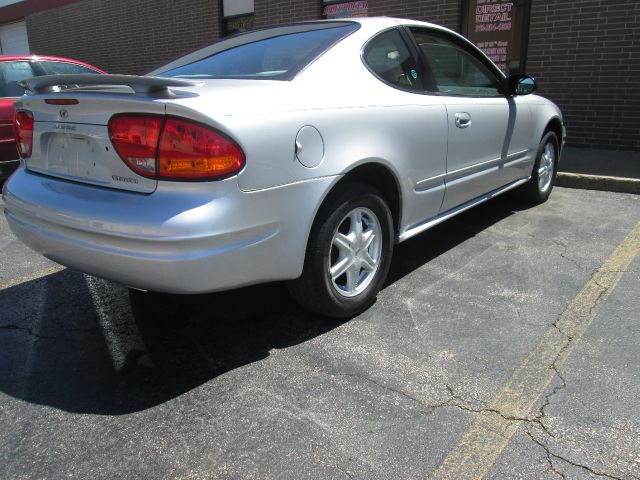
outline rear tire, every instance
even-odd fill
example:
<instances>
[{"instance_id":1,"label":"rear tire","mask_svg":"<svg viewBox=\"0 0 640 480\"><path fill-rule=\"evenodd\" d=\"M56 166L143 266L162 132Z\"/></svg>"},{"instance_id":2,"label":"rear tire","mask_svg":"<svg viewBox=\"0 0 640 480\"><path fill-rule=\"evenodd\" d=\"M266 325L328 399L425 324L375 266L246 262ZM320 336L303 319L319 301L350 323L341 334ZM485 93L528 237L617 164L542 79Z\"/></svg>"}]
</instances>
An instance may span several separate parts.
<instances>
[{"instance_id":1,"label":"rear tire","mask_svg":"<svg viewBox=\"0 0 640 480\"><path fill-rule=\"evenodd\" d=\"M559 144L557 136L554 132L549 131L543 137L538 148L536 159L530 180L517 190L518 195L521 200L535 205L545 202L549 197L555 183L559 153Z\"/></svg>"},{"instance_id":2,"label":"rear tire","mask_svg":"<svg viewBox=\"0 0 640 480\"><path fill-rule=\"evenodd\" d=\"M338 318L348 318L360 313L372 304L388 273L392 254L394 241L392 217L389 208L379 193L371 187L358 183L351 183L345 185L329 197L317 215L310 235L302 274L298 279L288 282L288 287L294 299L305 308L329 317Z\"/></svg>"}]
</instances>

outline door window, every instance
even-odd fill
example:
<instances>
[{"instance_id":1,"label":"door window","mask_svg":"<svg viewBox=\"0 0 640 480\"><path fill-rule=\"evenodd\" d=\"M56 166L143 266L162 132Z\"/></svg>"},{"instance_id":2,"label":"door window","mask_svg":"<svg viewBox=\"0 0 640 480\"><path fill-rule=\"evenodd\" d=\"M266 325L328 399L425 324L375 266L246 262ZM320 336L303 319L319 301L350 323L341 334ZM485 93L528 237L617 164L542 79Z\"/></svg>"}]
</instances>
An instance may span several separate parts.
<instances>
[{"instance_id":1,"label":"door window","mask_svg":"<svg viewBox=\"0 0 640 480\"><path fill-rule=\"evenodd\" d=\"M383 81L395 87L407 90L421 90L421 84L418 73L418 70L414 60L399 32L395 29L384 32L376 37L368 43L364 51L364 61L368 68L379 78Z\"/></svg>"},{"instance_id":2,"label":"door window","mask_svg":"<svg viewBox=\"0 0 640 480\"><path fill-rule=\"evenodd\" d=\"M448 95L488 96L501 96L500 85L498 78L481 60L465 49L440 35L417 29L411 29L416 41L426 60L431 70L438 92Z\"/></svg>"}]
</instances>

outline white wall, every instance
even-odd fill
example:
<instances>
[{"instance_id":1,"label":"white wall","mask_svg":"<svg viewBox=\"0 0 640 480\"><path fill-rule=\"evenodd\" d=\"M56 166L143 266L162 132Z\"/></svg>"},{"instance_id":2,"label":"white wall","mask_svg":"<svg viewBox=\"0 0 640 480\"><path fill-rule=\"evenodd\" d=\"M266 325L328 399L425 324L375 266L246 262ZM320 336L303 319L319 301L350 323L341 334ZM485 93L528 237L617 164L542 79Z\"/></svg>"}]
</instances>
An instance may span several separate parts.
<instances>
[{"instance_id":1,"label":"white wall","mask_svg":"<svg viewBox=\"0 0 640 480\"><path fill-rule=\"evenodd\" d=\"M5 55L17 55L28 54L30 53L29 48L27 30L25 21L21 21L2 25L0 25L0 54Z\"/></svg>"},{"instance_id":2,"label":"white wall","mask_svg":"<svg viewBox=\"0 0 640 480\"><path fill-rule=\"evenodd\" d=\"M253 13L254 11L254 0L223 0L223 16L228 17L238 15Z\"/></svg>"}]
</instances>

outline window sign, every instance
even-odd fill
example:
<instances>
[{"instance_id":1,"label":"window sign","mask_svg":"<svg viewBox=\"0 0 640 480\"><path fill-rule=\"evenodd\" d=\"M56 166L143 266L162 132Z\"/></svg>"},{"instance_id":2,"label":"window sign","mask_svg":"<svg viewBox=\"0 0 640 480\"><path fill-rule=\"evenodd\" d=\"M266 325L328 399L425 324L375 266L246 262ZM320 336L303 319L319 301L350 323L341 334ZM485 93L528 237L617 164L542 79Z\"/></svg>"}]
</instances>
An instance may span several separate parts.
<instances>
[{"instance_id":1,"label":"window sign","mask_svg":"<svg viewBox=\"0 0 640 480\"><path fill-rule=\"evenodd\" d=\"M328 4L326 0L323 10L323 17L328 19L343 18L365 17L368 16L368 1L352 1Z\"/></svg>"},{"instance_id":2,"label":"window sign","mask_svg":"<svg viewBox=\"0 0 640 480\"><path fill-rule=\"evenodd\" d=\"M252 29L254 25L254 0L223 0L223 15L224 19L223 24L225 35L229 35L247 31Z\"/></svg>"},{"instance_id":3,"label":"window sign","mask_svg":"<svg viewBox=\"0 0 640 480\"><path fill-rule=\"evenodd\" d=\"M463 8L463 33L491 59L505 74L520 73L524 71L526 58L526 49L528 38L530 7L530 0L465 0Z\"/></svg>"},{"instance_id":4,"label":"window sign","mask_svg":"<svg viewBox=\"0 0 640 480\"><path fill-rule=\"evenodd\" d=\"M253 29L254 23L254 15L253 14L249 15L245 15L228 18L224 20L224 31L225 35L231 35L237 33L245 32Z\"/></svg>"}]
</instances>

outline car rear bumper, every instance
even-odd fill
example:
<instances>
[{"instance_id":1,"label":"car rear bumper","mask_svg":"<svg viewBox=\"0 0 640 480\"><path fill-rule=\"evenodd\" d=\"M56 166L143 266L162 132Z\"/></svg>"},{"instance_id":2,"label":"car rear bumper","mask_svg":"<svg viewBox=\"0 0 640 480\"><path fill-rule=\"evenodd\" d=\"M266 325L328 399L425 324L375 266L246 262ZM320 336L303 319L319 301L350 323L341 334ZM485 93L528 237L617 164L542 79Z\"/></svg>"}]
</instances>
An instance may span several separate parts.
<instances>
[{"instance_id":1,"label":"car rear bumper","mask_svg":"<svg viewBox=\"0 0 640 480\"><path fill-rule=\"evenodd\" d=\"M228 289L262 282L295 278L301 274L307 238L316 208L333 179L325 178L249 193L241 192L235 179L204 183L161 182L153 194L143 194L97 188L30 173L21 168L2 189L6 216L10 227L17 237L34 250L63 265L136 288L171 293L201 293Z\"/></svg>"}]
</instances>

